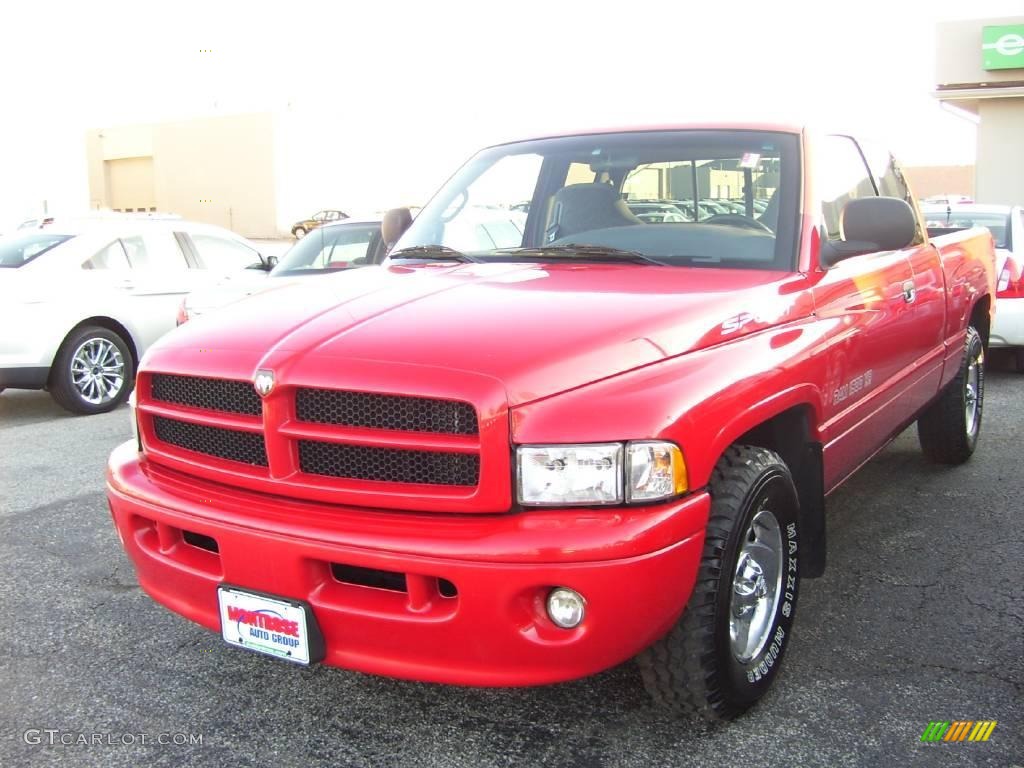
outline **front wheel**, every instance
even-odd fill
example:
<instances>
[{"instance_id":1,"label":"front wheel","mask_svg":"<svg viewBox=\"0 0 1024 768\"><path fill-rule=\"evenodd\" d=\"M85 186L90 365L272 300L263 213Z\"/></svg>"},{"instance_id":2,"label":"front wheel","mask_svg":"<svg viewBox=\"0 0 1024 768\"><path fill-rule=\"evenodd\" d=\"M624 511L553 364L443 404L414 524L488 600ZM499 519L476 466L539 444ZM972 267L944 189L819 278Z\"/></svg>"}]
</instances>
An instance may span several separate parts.
<instances>
[{"instance_id":1,"label":"front wheel","mask_svg":"<svg viewBox=\"0 0 1024 768\"><path fill-rule=\"evenodd\" d=\"M799 502L790 471L780 457L771 450L754 446L731 446L716 465L710 485L712 504L696 585L682 616L668 634L637 657L645 685L655 702L678 714L698 714L710 720L732 719L763 697L779 670L784 650L789 643L799 585L798 530Z\"/></svg>"},{"instance_id":2,"label":"front wheel","mask_svg":"<svg viewBox=\"0 0 1024 768\"><path fill-rule=\"evenodd\" d=\"M132 388L134 380L133 360L125 340L108 328L89 326L72 333L63 343L54 361L50 378L50 392L56 402L69 411L79 414L96 414L113 410L126 399Z\"/></svg>"},{"instance_id":3,"label":"front wheel","mask_svg":"<svg viewBox=\"0 0 1024 768\"><path fill-rule=\"evenodd\" d=\"M933 462L954 465L966 462L974 452L981 429L984 401L985 351L981 336L974 327L968 327L965 343L965 353L957 375L943 391L937 400L922 413L917 422L919 441L925 456Z\"/></svg>"}]
</instances>

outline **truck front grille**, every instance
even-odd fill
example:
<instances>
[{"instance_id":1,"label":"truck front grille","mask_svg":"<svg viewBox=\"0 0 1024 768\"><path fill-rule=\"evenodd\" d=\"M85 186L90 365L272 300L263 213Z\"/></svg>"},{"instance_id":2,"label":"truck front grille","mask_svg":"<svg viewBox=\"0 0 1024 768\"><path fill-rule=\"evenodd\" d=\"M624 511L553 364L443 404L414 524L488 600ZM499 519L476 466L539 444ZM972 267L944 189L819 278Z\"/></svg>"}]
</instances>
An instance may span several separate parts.
<instances>
[{"instance_id":1,"label":"truck front grille","mask_svg":"<svg viewBox=\"0 0 1024 768\"><path fill-rule=\"evenodd\" d=\"M351 391L302 388L296 392L296 414L299 420L314 423L415 432L440 433L459 435L478 435L477 415L472 405L459 401Z\"/></svg>"},{"instance_id":2,"label":"truck front grille","mask_svg":"<svg viewBox=\"0 0 1024 768\"><path fill-rule=\"evenodd\" d=\"M259 416L262 412L261 401L251 382L245 381L156 373L151 376L151 396L153 400L209 410Z\"/></svg>"},{"instance_id":3,"label":"truck front grille","mask_svg":"<svg viewBox=\"0 0 1024 768\"><path fill-rule=\"evenodd\" d=\"M160 441L189 451L256 466L266 467L268 463L263 434L190 423L160 416L153 416L153 422L155 435Z\"/></svg>"},{"instance_id":4,"label":"truck front grille","mask_svg":"<svg viewBox=\"0 0 1024 768\"><path fill-rule=\"evenodd\" d=\"M300 470L306 473L332 477L402 483L459 486L475 486L479 479L479 456L475 454L383 448L308 440L299 440L298 444Z\"/></svg>"}]
</instances>

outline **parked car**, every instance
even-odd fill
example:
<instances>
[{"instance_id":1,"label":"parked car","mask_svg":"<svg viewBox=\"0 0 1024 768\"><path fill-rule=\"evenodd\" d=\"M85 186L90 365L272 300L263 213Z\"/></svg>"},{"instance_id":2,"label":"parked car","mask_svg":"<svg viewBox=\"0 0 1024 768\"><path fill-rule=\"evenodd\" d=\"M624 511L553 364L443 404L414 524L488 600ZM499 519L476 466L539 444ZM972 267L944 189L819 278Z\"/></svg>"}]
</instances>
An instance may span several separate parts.
<instances>
[{"instance_id":1,"label":"parked car","mask_svg":"<svg viewBox=\"0 0 1024 768\"><path fill-rule=\"evenodd\" d=\"M990 344L993 348L1005 348L1012 351L1018 371L1024 372L1024 207L1020 206L965 204L921 205L929 231L938 234L978 226L985 226L992 234L996 251L997 295L995 320L991 329Z\"/></svg>"},{"instance_id":2,"label":"parked car","mask_svg":"<svg viewBox=\"0 0 1024 768\"><path fill-rule=\"evenodd\" d=\"M922 205L950 205L971 204L975 201L969 196L961 194L940 194L924 198L920 201Z\"/></svg>"},{"instance_id":3,"label":"parked car","mask_svg":"<svg viewBox=\"0 0 1024 768\"><path fill-rule=\"evenodd\" d=\"M380 263L385 255L379 219L350 219L339 222L327 223L294 245L269 272L262 270L248 270L231 273L216 283L196 290L183 298L177 314L178 325L245 297L268 289L282 287L288 279L331 273Z\"/></svg>"},{"instance_id":4,"label":"parked car","mask_svg":"<svg viewBox=\"0 0 1024 768\"><path fill-rule=\"evenodd\" d=\"M338 221L348 218L347 214L338 210L323 210L314 214L308 218L295 223L290 231L296 239L301 239L309 232L327 223Z\"/></svg>"},{"instance_id":5,"label":"parked car","mask_svg":"<svg viewBox=\"0 0 1024 768\"><path fill-rule=\"evenodd\" d=\"M692 217L675 205L656 201L638 201L628 200L626 204L632 213L642 220L649 223L659 223L686 222L693 221Z\"/></svg>"},{"instance_id":6,"label":"parked car","mask_svg":"<svg viewBox=\"0 0 1024 768\"><path fill-rule=\"evenodd\" d=\"M40 229L53 223L55 218L51 216L41 216L34 218L24 220L18 225L17 229Z\"/></svg>"},{"instance_id":7,"label":"parked car","mask_svg":"<svg viewBox=\"0 0 1024 768\"><path fill-rule=\"evenodd\" d=\"M26 229L0 238L0 326L6 330L0 337L0 388L47 389L58 403L74 413L88 414L109 411L125 400L133 385L135 368L144 351L174 324L174 311L182 296L204 283L253 266L263 269L268 265L253 244L222 228L175 219L165 220L124 216L80 221L56 221L41 229Z\"/></svg>"},{"instance_id":8,"label":"parked car","mask_svg":"<svg viewBox=\"0 0 1024 768\"><path fill-rule=\"evenodd\" d=\"M978 443L983 415L985 354L996 290L992 237L980 228L930 238L892 156L849 138L765 125L711 128L693 127L543 137L484 149L456 172L414 220L397 210L383 218L383 239L396 243L381 269L360 269L342 279L307 280L241 301L154 344L140 368L133 439L113 451L106 483L113 519L143 589L160 604L221 634L227 644L303 665L317 662L397 677L465 685L536 685L583 677L635 657L653 699L672 710L730 719L764 696L790 647L801 581L825 570L825 497L916 419L923 452L934 462L966 463ZM709 222L645 223L623 204L623 179L640 166L726 162L755 154L752 174L772 172L776 229L733 214ZM526 199L533 212L514 243L512 231L476 232L483 211ZM589 168L599 182L571 183L573 165Z\"/></svg>"}]
</instances>

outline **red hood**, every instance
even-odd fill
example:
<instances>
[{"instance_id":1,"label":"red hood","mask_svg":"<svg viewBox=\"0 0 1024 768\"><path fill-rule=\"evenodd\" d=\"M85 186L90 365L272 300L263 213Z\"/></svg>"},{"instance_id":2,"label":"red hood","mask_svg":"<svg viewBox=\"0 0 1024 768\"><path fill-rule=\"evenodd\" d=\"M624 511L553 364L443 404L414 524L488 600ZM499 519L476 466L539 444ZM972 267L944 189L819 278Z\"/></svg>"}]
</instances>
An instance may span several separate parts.
<instances>
[{"instance_id":1,"label":"red hood","mask_svg":"<svg viewBox=\"0 0 1024 768\"><path fill-rule=\"evenodd\" d=\"M811 313L810 307L794 301L801 275L765 271L646 266L630 264L560 264L485 264L368 268L275 288L182 326L156 345L145 361L161 369L201 358L203 370L216 371L218 356L231 359L230 369L254 371L269 358L275 367L314 356L321 360L358 360L470 372L501 382L511 405L522 404L672 356L719 343Z\"/></svg>"}]
</instances>

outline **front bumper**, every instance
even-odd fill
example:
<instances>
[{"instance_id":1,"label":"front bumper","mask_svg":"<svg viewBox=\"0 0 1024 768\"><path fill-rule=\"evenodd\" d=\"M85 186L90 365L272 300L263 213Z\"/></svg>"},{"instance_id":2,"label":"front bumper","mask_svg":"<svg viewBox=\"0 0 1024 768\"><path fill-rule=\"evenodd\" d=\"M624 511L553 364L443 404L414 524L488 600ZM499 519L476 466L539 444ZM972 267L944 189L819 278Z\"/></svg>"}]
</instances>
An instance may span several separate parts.
<instances>
[{"instance_id":1,"label":"front bumper","mask_svg":"<svg viewBox=\"0 0 1024 768\"><path fill-rule=\"evenodd\" d=\"M242 588L305 600L310 604L326 642L326 664L395 677L458 684L515 686L550 683L595 673L629 659L664 634L680 616L695 582L710 501L704 492L668 504L636 509L548 511L498 515L448 515L371 511L283 499L208 483L141 460L132 442L114 451L108 470L108 496L115 524L145 592L162 605L210 629L219 630L216 586L224 581ZM544 597L553 586L569 586L587 599L586 619L574 630L557 629L544 615ZM395 591L340 581L331 564L405 574L407 591ZM196 534L216 541L217 552L195 545ZM445 596L445 581L457 589L456 596Z\"/></svg>"},{"instance_id":2,"label":"front bumper","mask_svg":"<svg viewBox=\"0 0 1024 768\"><path fill-rule=\"evenodd\" d=\"M990 334L990 347L1024 347L1024 298L1004 298L996 300L996 310L995 317Z\"/></svg>"}]
</instances>

